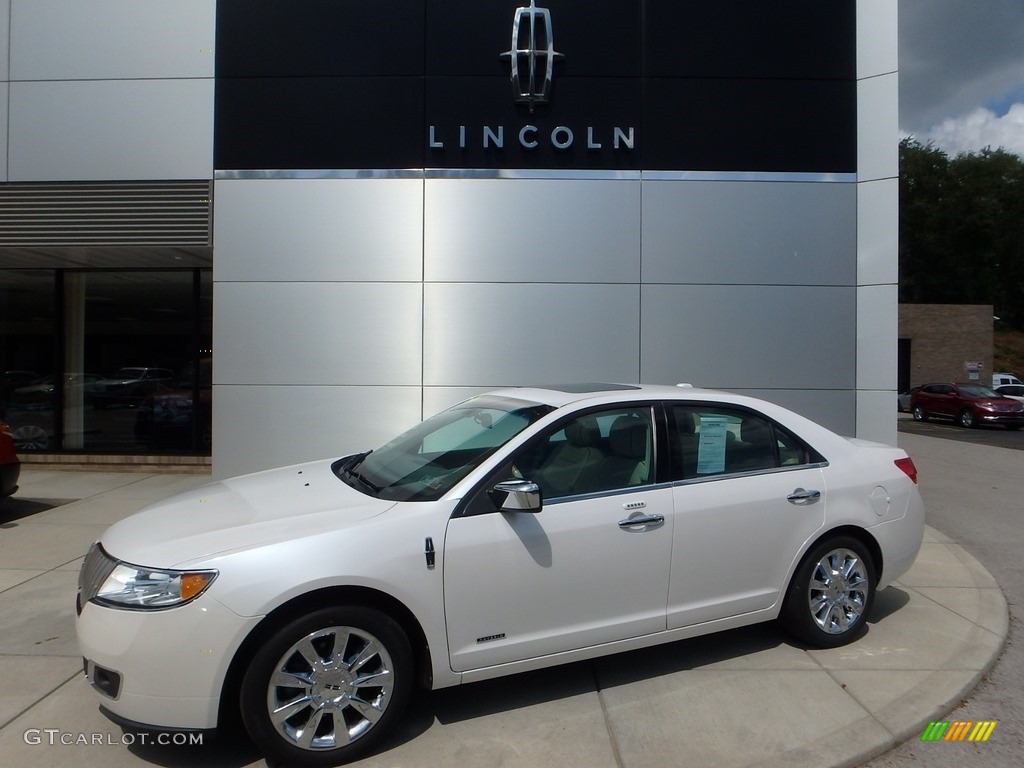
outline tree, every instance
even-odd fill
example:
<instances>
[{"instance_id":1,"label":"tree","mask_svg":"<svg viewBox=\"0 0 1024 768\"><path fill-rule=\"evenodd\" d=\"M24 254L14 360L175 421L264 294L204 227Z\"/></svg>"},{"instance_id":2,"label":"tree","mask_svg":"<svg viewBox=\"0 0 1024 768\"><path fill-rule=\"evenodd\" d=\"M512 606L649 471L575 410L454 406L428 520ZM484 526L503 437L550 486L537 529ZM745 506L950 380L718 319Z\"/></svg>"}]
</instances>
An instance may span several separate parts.
<instances>
[{"instance_id":1,"label":"tree","mask_svg":"<svg viewBox=\"0 0 1024 768\"><path fill-rule=\"evenodd\" d=\"M1024 159L1001 149L961 154L953 158L931 144L923 145L910 137L900 143L900 300L909 303L992 303L997 314L1012 327L1024 329Z\"/></svg>"}]
</instances>

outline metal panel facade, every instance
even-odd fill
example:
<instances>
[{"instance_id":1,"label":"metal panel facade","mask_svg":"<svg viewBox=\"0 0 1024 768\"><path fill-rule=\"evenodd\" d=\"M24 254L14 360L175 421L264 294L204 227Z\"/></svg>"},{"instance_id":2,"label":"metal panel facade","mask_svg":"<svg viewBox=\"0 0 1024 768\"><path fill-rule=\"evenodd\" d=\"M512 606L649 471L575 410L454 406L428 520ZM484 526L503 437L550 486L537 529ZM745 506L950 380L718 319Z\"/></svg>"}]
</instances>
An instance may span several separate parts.
<instances>
[{"instance_id":1,"label":"metal panel facade","mask_svg":"<svg viewBox=\"0 0 1024 768\"><path fill-rule=\"evenodd\" d=\"M896 424L881 407L895 389L895 347L896 14L888 0L681 2L677 0L535 0L550 13L554 66L543 98L517 103L511 81L515 11L529 0L156 0L142 5L128 0L0 0L0 21L10 20L10 73L1 70L9 181L214 179L214 471L218 476L375 445L395 431L484 386L577 380L688 381L765 395L840 430L893 442ZM56 45L75 26L97 32Z\"/></svg>"}]
</instances>

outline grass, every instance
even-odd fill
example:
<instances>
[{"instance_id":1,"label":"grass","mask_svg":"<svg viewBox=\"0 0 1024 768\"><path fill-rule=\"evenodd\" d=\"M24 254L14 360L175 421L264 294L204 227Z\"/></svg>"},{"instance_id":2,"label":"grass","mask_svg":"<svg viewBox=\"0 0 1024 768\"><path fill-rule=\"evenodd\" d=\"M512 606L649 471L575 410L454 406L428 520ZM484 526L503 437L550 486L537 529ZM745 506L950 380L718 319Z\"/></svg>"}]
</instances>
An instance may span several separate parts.
<instances>
[{"instance_id":1,"label":"grass","mask_svg":"<svg viewBox=\"0 0 1024 768\"><path fill-rule=\"evenodd\" d=\"M1019 377L1024 375L1024 331L996 330L994 336L994 352L993 372L1008 372L1013 373Z\"/></svg>"}]
</instances>

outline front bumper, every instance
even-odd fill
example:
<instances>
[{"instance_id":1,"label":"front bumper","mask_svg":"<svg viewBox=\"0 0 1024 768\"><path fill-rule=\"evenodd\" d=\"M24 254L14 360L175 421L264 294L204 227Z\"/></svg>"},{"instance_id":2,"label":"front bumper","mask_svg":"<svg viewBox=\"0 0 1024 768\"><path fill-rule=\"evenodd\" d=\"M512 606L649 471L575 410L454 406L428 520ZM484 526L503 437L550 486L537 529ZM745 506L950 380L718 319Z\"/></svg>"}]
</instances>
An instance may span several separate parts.
<instances>
[{"instance_id":1,"label":"front bumper","mask_svg":"<svg viewBox=\"0 0 1024 768\"><path fill-rule=\"evenodd\" d=\"M1018 427L1024 426L1024 416L1017 414L1009 414L995 413L984 411L976 412L976 416L980 423L989 424Z\"/></svg>"},{"instance_id":2,"label":"front bumper","mask_svg":"<svg viewBox=\"0 0 1024 768\"><path fill-rule=\"evenodd\" d=\"M162 730L203 730L216 728L222 685L235 651L261 617L240 617L206 594L192 602L178 608L155 611L114 609L87 602L75 623L87 679L101 706L116 717Z\"/></svg>"}]
</instances>

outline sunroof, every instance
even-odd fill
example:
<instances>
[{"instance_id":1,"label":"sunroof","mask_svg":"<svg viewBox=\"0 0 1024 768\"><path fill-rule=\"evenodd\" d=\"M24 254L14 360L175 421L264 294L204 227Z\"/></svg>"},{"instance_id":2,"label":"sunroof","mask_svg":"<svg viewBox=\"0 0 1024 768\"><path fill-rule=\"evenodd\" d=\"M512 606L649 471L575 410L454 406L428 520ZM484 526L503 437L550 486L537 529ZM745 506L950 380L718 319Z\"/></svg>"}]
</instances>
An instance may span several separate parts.
<instances>
[{"instance_id":1,"label":"sunroof","mask_svg":"<svg viewBox=\"0 0 1024 768\"><path fill-rule=\"evenodd\" d=\"M639 386L619 384L595 383L578 383L576 384L564 384L541 386L538 388L571 393L590 393L608 391L639 390Z\"/></svg>"}]
</instances>

